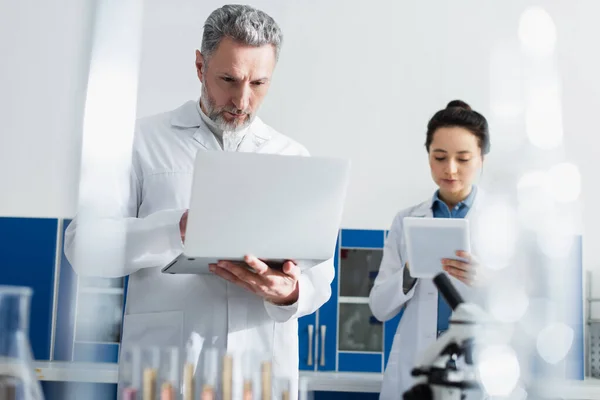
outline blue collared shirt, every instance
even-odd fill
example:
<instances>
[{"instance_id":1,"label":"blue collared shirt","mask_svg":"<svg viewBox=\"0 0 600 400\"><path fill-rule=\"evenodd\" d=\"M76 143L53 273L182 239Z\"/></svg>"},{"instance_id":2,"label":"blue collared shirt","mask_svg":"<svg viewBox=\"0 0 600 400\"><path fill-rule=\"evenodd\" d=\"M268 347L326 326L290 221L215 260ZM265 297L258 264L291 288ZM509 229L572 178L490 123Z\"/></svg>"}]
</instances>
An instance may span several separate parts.
<instances>
[{"instance_id":1,"label":"blue collared shirt","mask_svg":"<svg viewBox=\"0 0 600 400\"><path fill-rule=\"evenodd\" d=\"M449 208L439 197L439 191L436 191L433 198L432 206L433 218L464 218L472 206L477 192L477 187L473 186L471 191L466 199L460 202L451 210Z\"/></svg>"},{"instance_id":2,"label":"blue collared shirt","mask_svg":"<svg viewBox=\"0 0 600 400\"><path fill-rule=\"evenodd\" d=\"M470 193L465 200L460 202L450 210L448 206L439 198L439 190L434 195L432 205L433 218L464 218L472 207L477 192L477 188L474 184ZM450 316L452 311L445 301L442 296L438 294L438 309L437 328L438 336L443 332L448 329Z\"/></svg>"}]
</instances>

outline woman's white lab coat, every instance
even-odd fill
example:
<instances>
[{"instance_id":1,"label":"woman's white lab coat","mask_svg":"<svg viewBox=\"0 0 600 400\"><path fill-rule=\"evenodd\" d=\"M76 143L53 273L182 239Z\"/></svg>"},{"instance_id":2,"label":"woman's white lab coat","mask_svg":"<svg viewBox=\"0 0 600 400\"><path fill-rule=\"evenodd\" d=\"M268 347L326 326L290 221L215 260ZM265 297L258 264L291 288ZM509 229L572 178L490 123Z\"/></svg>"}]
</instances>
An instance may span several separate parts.
<instances>
[{"instance_id":1,"label":"woman's white lab coat","mask_svg":"<svg viewBox=\"0 0 600 400\"><path fill-rule=\"evenodd\" d=\"M79 275L114 277L129 275L121 350L126 350L132 345L145 346L149 345L174 346L184 350L192 332L196 333L194 343L205 349L210 347L234 353L251 349L260 357L272 357L275 377L291 378L291 392L294 399L297 392L298 368L298 343L297 318L312 313L329 299L334 271L332 262L323 263L303 272L299 282L299 300L292 306L276 306L216 276L208 275L164 275L159 270L183 251L178 222L189 202L194 160L197 151L221 151L219 143L201 119L196 102L190 101L174 111L143 119L138 122L134 142L130 189L120 196L115 193L102 212L103 218L96 218L87 224L76 219L69 225L65 239L65 253ZM277 132L256 118L250 126L237 151L293 155L309 155L304 147ZM280 389L275 381L274 392L279 397ZM123 260L115 260L115 254L120 253ZM207 193L206 196L219 196L219 193Z\"/></svg>"},{"instance_id":2,"label":"woman's white lab coat","mask_svg":"<svg viewBox=\"0 0 600 400\"><path fill-rule=\"evenodd\" d=\"M394 219L386 242L378 276L370 293L370 307L373 314L378 320L385 321L391 319L406 307L396 332L388 362L385 370L380 399L384 400L401 398L403 392L411 388L414 383L411 373L419 356L437 339L437 320L438 292L431 279L418 279L414 287L405 295L403 289L403 278L404 266L407 261L406 245L403 230L403 218L408 216L415 217L432 217L432 199L415 206L399 212ZM479 293L456 279L450 279L466 300L480 302ZM473 204L465 219L476 219L481 209L481 203L484 195L479 188ZM477 225L470 223L471 238L477 236ZM472 243L472 253L476 254Z\"/></svg>"}]
</instances>

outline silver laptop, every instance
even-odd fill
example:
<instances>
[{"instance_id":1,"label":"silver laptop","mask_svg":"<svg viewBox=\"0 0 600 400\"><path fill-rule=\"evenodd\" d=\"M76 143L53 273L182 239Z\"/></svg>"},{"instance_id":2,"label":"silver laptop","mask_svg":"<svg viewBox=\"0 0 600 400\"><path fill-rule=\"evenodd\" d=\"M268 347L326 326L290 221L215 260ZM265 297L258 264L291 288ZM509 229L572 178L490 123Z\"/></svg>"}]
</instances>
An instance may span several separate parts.
<instances>
[{"instance_id":1,"label":"silver laptop","mask_svg":"<svg viewBox=\"0 0 600 400\"><path fill-rule=\"evenodd\" d=\"M350 161L344 159L251 153L199 151L196 158L184 250L182 254L162 269L162 273L181 274L195 274L210 273L207 266L220 260L242 261L245 255L250 254L265 260L274 268L279 268L285 260L293 260L311 266L333 257L349 180Z\"/></svg>"}]
</instances>

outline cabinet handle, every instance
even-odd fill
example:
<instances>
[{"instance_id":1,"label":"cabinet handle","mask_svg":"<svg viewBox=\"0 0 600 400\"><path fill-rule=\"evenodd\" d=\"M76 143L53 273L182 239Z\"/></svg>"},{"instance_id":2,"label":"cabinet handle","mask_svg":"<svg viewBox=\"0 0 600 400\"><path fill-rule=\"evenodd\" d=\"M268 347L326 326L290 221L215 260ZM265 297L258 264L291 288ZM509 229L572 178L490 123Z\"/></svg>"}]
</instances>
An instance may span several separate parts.
<instances>
[{"instance_id":1,"label":"cabinet handle","mask_svg":"<svg viewBox=\"0 0 600 400\"><path fill-rule=\"evenodd\" d=\"M325 366L325 344L326 332L326 328L325 324L320 326L321 332L321 339L320 337L321 345L321 346L320 366L323 367Z\"/></svg>"},{"instance_id":2,"label":"cabinet handle","mask_svg":"<svg viewBox=\"0 0 600 400\"><path fill-rule=\"evenodd\" d=\"M313 345L314 327L311 323L308 326L308 354L307 365L312 367L313 363Z\"/></svg>"}]
</instances>

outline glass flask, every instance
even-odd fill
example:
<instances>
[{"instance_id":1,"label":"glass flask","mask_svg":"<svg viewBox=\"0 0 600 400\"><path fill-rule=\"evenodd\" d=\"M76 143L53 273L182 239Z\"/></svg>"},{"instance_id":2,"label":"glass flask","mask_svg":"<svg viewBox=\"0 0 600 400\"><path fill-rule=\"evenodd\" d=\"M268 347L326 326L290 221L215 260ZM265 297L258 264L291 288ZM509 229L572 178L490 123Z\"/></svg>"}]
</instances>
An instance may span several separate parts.
<instances>
[{"instance_id":1,"label":"glass flask","mask_svg":"<svg viewBox=\"0 0 600 400\"><path fill-rule=\"evenodd\" d=\"M0 286L0 400L43 400L42 390L34 372L32 361L32 354L28 336L30 302L32 289L25 287Z\"/></svg>"}]
</instances>

